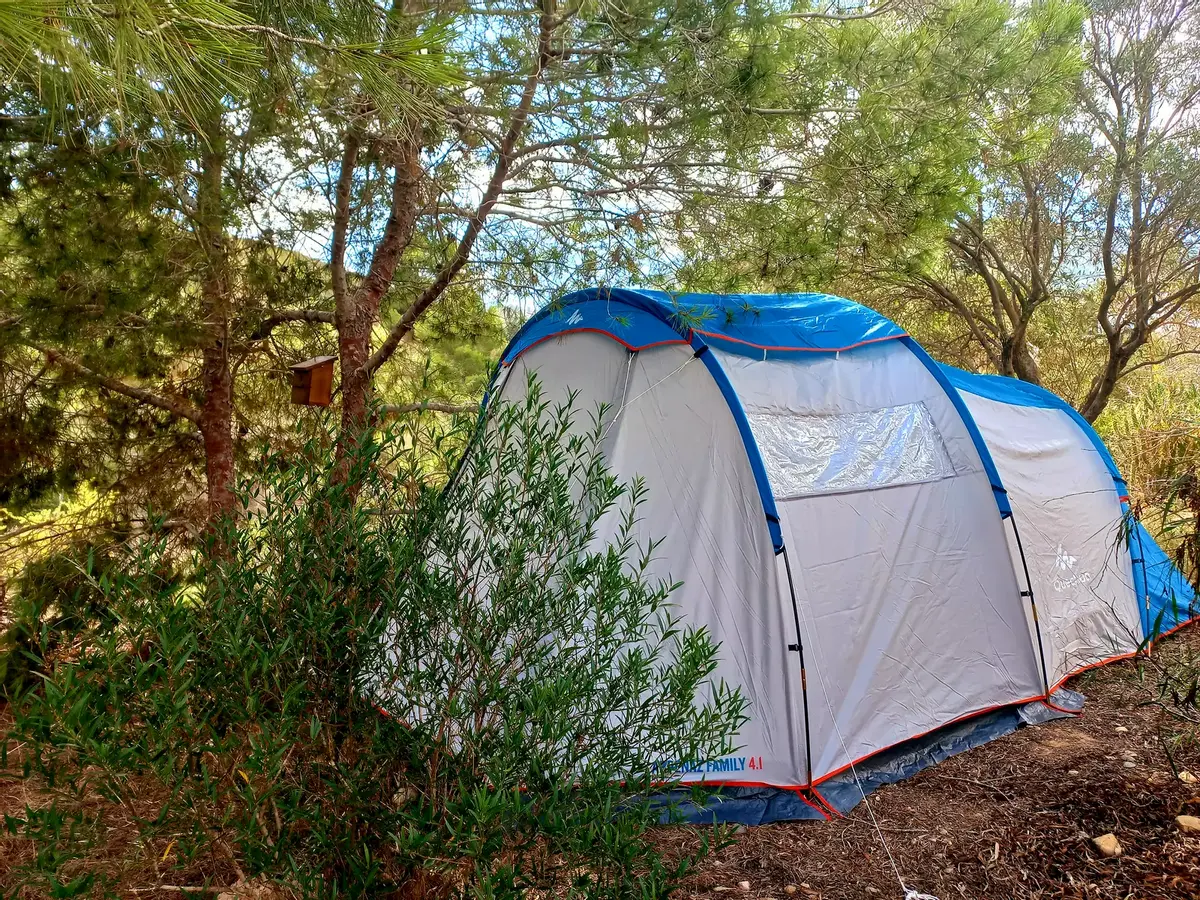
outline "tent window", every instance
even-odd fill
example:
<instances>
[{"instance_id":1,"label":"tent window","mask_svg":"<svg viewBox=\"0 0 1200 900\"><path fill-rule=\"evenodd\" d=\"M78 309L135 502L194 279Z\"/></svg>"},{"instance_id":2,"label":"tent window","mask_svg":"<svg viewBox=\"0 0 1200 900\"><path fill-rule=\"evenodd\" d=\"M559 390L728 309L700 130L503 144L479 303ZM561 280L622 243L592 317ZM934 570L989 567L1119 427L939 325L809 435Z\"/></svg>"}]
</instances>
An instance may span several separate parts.
<instances>
[{"instance_id":1,"label":"tent window","mask_svg":"<svg viewBox=\"0 0 1200 900\"><path fill-rule=\"evenodd\" d=\"M941 436L925 403L913 403L863 412L838 415L798 415L786 413L752 412L747 413L777 499L785 499L802 495L850 491L931 481L956 474Z\"/></svg>"}]
</instances>

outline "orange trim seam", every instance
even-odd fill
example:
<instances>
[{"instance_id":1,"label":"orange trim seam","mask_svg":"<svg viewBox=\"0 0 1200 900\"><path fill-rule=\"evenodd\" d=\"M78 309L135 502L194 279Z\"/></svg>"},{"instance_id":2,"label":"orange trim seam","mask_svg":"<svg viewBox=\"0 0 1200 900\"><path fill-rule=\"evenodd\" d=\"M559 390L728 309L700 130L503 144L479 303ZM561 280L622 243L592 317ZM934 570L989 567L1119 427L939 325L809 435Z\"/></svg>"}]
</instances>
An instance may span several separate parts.
<instances>
[{"instance_id":1,"label":"orange trim seam","mask_svg":"<svg viewBox=\"0 0 1200 900\"><path fill-rule=\"evenodd\" d=\"M811 792L828 811L838 818L846 818L836 807L834 807L815 787L811 788Z\"/></svg>"},{"instance_id":2,"label":"orange trim seam","mask_svg":"<svg viewBox=\"0 0 1200 900\"><path fill-rule=\"evenodd\" d=\"M688 345L688 341L681 337L676 340L666 340L644 345L636 346L630 344L611 332L603 329L587 327L562 330L545 336L533 342L524 348L509 361L502 364L506 367L510 366L518 359L534 347L553 338L576 333L593 333L602 335L613 340L632 352L637 352L655 347L682 344Z\"/></svg>"},{"instance_id":3,"label":"orange trim seam","mask_svg":"<svg viewBox=\"0 0 1200 900\"><path fill-rule=\"evenodd\" d=\"M830 353L840 353L864 346L885 341L901 339L910 336L906 333L886 336L864 340L844 347L832 348L801 347L764 345L758 344L719 333L709 332L698 329L693 329L694 333L724 341L733 342L766 351Z\"/></svg>"},{"instance_id":4,"label":"orange trim seam","mask_svg":"<svg viewBox=\"0 0 1200 900\"><path fill-rule=\"evenodd\" d=\"M1131 658L1137 655L1138 651L1133 651L1115 655L1092 663L1087 664L1069 672L1057 681L1051 689L1051 694L1063 685L1068 680L1090 670L1115 662Z\"/></svg>"}]
</instances>

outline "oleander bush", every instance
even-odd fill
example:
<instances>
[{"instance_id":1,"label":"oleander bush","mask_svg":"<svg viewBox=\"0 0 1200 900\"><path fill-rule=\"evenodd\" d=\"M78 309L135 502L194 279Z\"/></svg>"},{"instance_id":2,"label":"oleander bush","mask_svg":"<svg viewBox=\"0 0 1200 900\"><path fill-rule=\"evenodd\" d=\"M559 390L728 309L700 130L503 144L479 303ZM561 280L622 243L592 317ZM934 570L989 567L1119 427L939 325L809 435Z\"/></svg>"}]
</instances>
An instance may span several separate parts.
<instances>
[{"instance_id":1,"label":"oleander bush","mask_svg":"<svg viewBox=\"0 0 1200 900\"><path fill-rule=\"evenodd\" d=\"M130 548L121 565L87 570L104 619L76 632L70 644L36 648L42 675L14 699L10 740L39 799L4 824L36 847L20 874L27 887L58 896L116 891L113 859L98 855L109 816L137 826L131 851L152 860L160 881L180 884L209 857L249 878L271 880L302 896L520 896L662 897L723 834L711 832L690 855L664 860L647 834L670 810L660 798L678 783L661 761L724 756L745 716L741 692L712 680L718 649L705 631L684 627L670 603L673 587L649 574L652 552L633 537L644 486L617 481L600 457L601 416L547 402L533 381L524 399L492 410L486 425L457 424L474 434L461 460L438 457L437 446L464 446L461 439L431 440L427 415L355 442L340 454L334 441L311 442L301 455L271 458L268 478L243 491L243 515L185 560L170 559L166 539L146 538Z\"/></svg>"}]
</instances>

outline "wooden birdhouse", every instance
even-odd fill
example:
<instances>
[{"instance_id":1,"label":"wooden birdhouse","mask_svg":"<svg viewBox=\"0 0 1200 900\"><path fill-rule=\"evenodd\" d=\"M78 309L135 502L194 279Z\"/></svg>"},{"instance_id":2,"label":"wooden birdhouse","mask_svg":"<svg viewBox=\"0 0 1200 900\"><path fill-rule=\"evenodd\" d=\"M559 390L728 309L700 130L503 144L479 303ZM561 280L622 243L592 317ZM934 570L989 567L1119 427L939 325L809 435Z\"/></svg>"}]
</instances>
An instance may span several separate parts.
<instances>
[{"instance_id":1,"label":"wooden birdhouse","mask_svg":"<svg viewBox=\"0 0 1200 900\"><path fill-rule=\"evenodd\" d=\"M330 404L335 356L321 356L306 360L291 366L292 384L291 401L295 404L325 407Z\"/></svg>"}]
</instances>

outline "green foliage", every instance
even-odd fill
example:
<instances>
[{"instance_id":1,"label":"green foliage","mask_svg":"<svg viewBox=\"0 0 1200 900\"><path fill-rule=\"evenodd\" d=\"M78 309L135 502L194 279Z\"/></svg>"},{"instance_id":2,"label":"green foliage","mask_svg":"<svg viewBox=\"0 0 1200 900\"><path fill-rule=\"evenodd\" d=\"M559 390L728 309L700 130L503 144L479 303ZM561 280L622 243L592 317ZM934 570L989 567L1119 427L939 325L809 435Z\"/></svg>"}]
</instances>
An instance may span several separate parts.
<instances>
[{"instance_id":1,"label":"green foliage","mask_svg":"<svg viewBox=\"0 0 1200 900\"><path fill-rule=\"evenodd\" d=\"M256 91L282 88L314 65L351 82L360 91L396 113L428 111L415 89L453 81L455 72L439 49L445 36L433 33L420 36L397 29L377 4L355 0L330 5L301 1L268 3L221 0L172 0L168 2L80 2L76 0L0 0L0 64L14 93L26 92L46 116L25 130L26 136L49 135L62 125L102 118L116 131L125 132L149 115L165 122L184 118L201 132L213 108Z\"/></svg>"},{"instance_id":2,"label":"green foliage","mask_svg":"<svg viewBox=\"0 0 1200 900\"><path fill-rule=\"evenodd\" d=\"M788 46L795 55L780 61L784 74L758 110L760 122L770 123L762 151L750 169L757 174L757 198L732 202L719 196L697 203L682 238L687 260L684 283L693 288L782 290L841 288L857 297L875 274L922 269L938 258L947 225L972 204L988 149L1005 136L1020 133L1028 144L1046 117L1061 114L1069 105L1073 76L1078 73L1081 7L1071 2L1008 3L1003 0L963 0L888 13L832 26L819 42L794 33Z\"/></svg>"},{"instance_id":3,"label":"green foliage","mask_svg":"<svg viewBox=\"0 0 1200 900\"><path fill-rule=\"evenodd\" d=\"M914 265L903 261L880 273L893 288L934 311L955 317L959 337L974 344L973 353L994 371L1044 385L1067 397L1089 421L1099 417L1121 380L1147 365L1195 350L1198 336L1194 323L1200 284L1194 223L1200 210L1200 130L1200 55L1196 51L1196 9L1191 3L1172 0L1120 1L1090 5L1075 66L1057 93L1066 103L1006 118L1007 124L985 131L970 206L958 212L938 251Z\"/></svg>"},{"instance_id":4,"label":"green foliage","mask_svg":"<svg viewBox=\"0 0 1200 900\"><path fill-rule=\"evenodd\" d=\"M32 685L31 678L41 672L43 661L48 654L54 654L81 633L108 630L116 621L97 582L111 575L116 563L112 556L87 545L77 545L32 561L26 565L11 585L15 599L9 611L10 624L0 641L0 696L5 697L18 694Z\"/></svg>"},{"instance_id":5,"label":"green foliage","mask_svg":"<svg viewBox=\"0 0 1200 900\"><path fill-rule=\"evenodd\" d=\"M99 573L94 585L117 624L83 631L66 652L50 653L44 682L12 705L26 770L55 800L8 822L38 848L28 880L56 893L104 887L93 880L114 867L89 858L104 832L104 809L133 811L140 851L186 871L200 860L232 854L245 872L287 882L306 895L518 897L535 888L581 897L663 897L690 864L663 860L645 835L664 812L651 794L678 784L662 761L721 756L745 718L741 693L711 681L717 651L706 632L682 628L670 605L671 586L648 579L649 547L636 547L630 535L644 489L616 482L602 463L600 416L582 428L570 403L551 408L533 385L524 401L499 407L457 468L411 449L432 444L410 424L360 444L342 468L324 443L310 443L300 455L271 457L274 476L245 498L247 521L227 536L223 558L199 554L189 560L183 582L161 576L168 555L161 540L145 540L118 569ZM602 521L615 523L611 544L597 544ZM98 812L81 801L91 795L114 801ZM444 490L427 487L454 471Z\"/></svg>"},{"instance_id":6,"label":"green foliage","mask_svg":"<svg viewBox=\"0 0 1200 900\"><path fill-rule=\"evenodd\" d=\"M1140 380L1130 380L1134 388L1109 406L1096 425L1131 487L1133 503L1141 519L1189 580L1200 584L1200 519L1197 462L1200 458L1200 392L1196 379L1196 367L1179 360L1150 376L1139 372Z\"/></svg>"}]
</instances>

